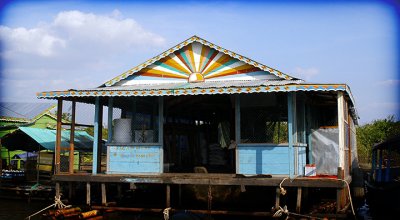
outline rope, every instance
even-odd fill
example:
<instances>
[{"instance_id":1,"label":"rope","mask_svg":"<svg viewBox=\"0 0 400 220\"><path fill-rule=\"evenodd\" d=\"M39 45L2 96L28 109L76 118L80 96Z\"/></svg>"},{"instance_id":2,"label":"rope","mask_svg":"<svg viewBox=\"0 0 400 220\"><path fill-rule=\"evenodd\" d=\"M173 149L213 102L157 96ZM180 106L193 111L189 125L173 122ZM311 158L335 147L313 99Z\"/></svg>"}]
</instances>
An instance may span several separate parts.
<instances>
[{"instance_id":1,"label":"rope","mask_svg":"<svg viewBox=\"0 0 400 220\"><path fill-rule=\"evenodd\" d=\"M67 205L63 204L63 203L60 198L60 196L55 196L55 200L54 204L52 204L33 214L25 218L26 219L30 220L31 218L32 217L39 214L44 211L48 209L53 207L59 209L63 209L71 207L71 205Z\"/></svg>"},{"instance_id":2,"label":"rope","mask_svg":"<svg viewBox=\"0 0 400 220\"><path fill-rule=\"evenodd\" d=\"M286 214L288 217L289 213L289 212L286 205L285 205L283 209L281 206L279 206L277 211L274 213L273 217L276 218L280 217L283 215L281 214Z\"/></svg>"},{"instance_id":3,"label":"rope","mask_svg":"<svg viewBox=\"0 0 400 220\"><path fill-rule=\"evenodd\" d=\"M287 217L285 218L288 219L290 215L295 216L302 217L310 219L318 219L322 220L325 218L320 218L309 215L305 215L289 212L286 205L282 208L283 207L279 206L278 209L273 215L274 218L278 218L282 216L284 213Z\"/></svg>"},{"instance_id":4,"label":"rope","mask_svg":"<svg viewBox=\"0 0 400 220\"><path fill-rule=\"evenodd\" d=\"M211 219L211 215L212 203L212 187L209 183L208 192L208 218Z\"/></svg>"},{"instance_id":5,"label":"rope","mask_svg":"<svg viewBox=\"0 0 400 220\"><path fill-rule=\"evenodd\" d=\"M283 195L284 195L288 192L282 187L283 182L289 178L286 177L280 182L279 186L280 190L280 194Z\"/></svg>"},{"instance_id":6,"label":"rope","mask_svg":"<svg viewBox=\"0 0 400 220\"><path fill-rule=\"evenodd\" d=\"M167 207L169 208L165 208L163 212L164 218L164 220L169 220L169 213L171 209L171 207Z\"/></svg>"},{"instance_id":7,"label":"rope","mask_svg":"<svg viewBox=\"0 0 400 220\"><path fill-rule=\"evenodd\" d=\"M347 186L349 199L351 208L352 209L352 213L355 219L357 219L356 216L353 205L352 198L351 196L349 183L345 180L343 179L338 179L341 181L345 182Z\"/></svg>"}]
</instances>

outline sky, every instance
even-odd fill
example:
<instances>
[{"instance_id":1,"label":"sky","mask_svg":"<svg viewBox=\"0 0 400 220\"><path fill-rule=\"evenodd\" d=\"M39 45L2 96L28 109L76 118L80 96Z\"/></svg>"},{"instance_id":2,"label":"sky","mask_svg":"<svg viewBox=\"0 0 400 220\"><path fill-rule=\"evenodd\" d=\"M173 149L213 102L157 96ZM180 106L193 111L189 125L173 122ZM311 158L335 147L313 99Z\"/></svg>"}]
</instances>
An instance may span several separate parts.
<instances>
[{"instance_id":1,"label":"sky","mask_svg":"<svg viewBox=\"0 0 400 220\"><path fill-rule=\"evenodd\" d=\"M400 120L400 46L399 27L400 5L386 1L105 1L22 1L14 0L2 4L0 22L1 57L0 100L4 102L41 102L36 97L37 92L58 90L94 88L129 69L157 55L194 35L198 36L229 50L248 57L256 61L311 83L345 83L349 85L353 94L361 125L393 115Z\"/></svg>"}]
</instances>

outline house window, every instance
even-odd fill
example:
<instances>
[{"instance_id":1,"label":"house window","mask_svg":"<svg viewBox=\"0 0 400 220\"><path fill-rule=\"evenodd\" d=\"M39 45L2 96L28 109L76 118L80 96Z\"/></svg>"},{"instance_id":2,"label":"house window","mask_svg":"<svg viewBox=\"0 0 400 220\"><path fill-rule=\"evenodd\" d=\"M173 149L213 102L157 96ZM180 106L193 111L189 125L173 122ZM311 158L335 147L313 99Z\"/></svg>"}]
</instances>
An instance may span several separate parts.
<instances>
[{"instance_id":1,"label":"house window","mask_svg":"<svg viewBox=\"0 0 400 220\"><path fill-rule=\"evenodd\" d=\"M288 139L287 97L286 94L274 93L266 93L262 94L244 94L240 96L240 143L270 143L274 144L287 143Z\"/></svg>"}]
</instances>

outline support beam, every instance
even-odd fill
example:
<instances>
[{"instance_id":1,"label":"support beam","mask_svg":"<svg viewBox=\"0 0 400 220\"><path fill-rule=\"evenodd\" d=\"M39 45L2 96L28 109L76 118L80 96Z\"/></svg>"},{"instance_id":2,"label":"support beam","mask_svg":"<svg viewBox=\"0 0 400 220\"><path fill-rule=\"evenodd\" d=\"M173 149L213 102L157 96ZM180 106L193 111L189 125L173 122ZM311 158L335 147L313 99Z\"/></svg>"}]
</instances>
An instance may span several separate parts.
<instances>
[{"instance_id":1,"label":"support beam","mask_svg":"<svg viewBox=\"0 0 400 220\"><path fill-rule=\"evenodd\" d=\"M55 145L56 143L55 150L55 170L54 168L55 174L61 173L60 172L60 161L61 139L62 120L62 107L63 101L62 99L58 99L57 108L57 117L56 136L56 140Z\"/></svg>"},{"instance_id":2,"label":"support beam","mask_svg":"<svg viewBox=\"0 0 400 220\"><path fill-rule=\"evenodd\" d=\"M235 140L237 145L240 144L241 135L240 132L240 96L241 95L237 94L235 96L235 134ZM239 161L238 163L239 158L238 151L236 147L234 155L235 154L234 160L235 162L235 169L236 167L235 173L238 173L239 171Z\"/></svg>"},{"instance_id":3,"label":"support beam","mask_svg":"<svg viewBox=\"0 0 400 220\"><path fill-rule=\"evenodd\" d=\"M297 190L297 196L296 209L296 213L299 213L300 215L301 209L302 193L302 187L298 187Z\"/></svg>"},{"instance_id":4,"label":"support beam","mask_svg":"<svg viewBox=\"0 0 400 220\"><path fill-rule=\"evenodd\" d=\"M102 205L106 205L107 203L107 198L106 194L107 196L106 189L106 185L105 183L101 183L101 190L102 198L101 196L102 200Z\"/></svg>"},{"instance_id":5,"label":"support beam","mask_svg":"<svg viewBox=\"0 0 400 220\"><path fill-rule=\"evenodd\" d=\"M106 142L110 143L112 142L113 132L113 124L112 126L113 118L113 97L109 97L108 100L108 125L107 123L108 127L108 135L107 139L108 141Z\"/></svg>"},{"instance_id":6,"label":"support beam","mask_svg":"<svg viewBox=\"0 0 400 220\"><path fill-rule=\"evenodd\" d=\"M86 185L86 204L89 205L91 204L91 187L90 182L87 182Z\"/></svg>"},{"instance_id":7,"label":"support beam","mask_svg":"<svg viewBox=\"0 0 400 220\"><path fill-rule=\"evenodd\" d=\"M296 124L295 119L296 101L296 97L294 92L289 92L287 98L288 110L287 114L288 114L288 142L289 148L288 146L289 164L289 177L292 179L297 173L297 168L296 164L297 160L294 154L294 150L295 134L296 131L295 126Z\"/></svg>"},{"instance_id":8,"label":"support beam","mask_svg":"<svg viewBox=\"0 0 400 220\"><path fill-rule=\"evenodd\" d=\"M346 199L346 192L344 187L342 187L337 189L337 202L336 200L337 208L337 212L339 212L345 207ZM344 179L344 171L342 167L338 167L337 172L337 179Z\"/></svg>"},{"instance_id":9,"label":"support beam","mask_svg":"<svg viewBox=\"0 0 400 220\"><path fill-rule=\"evenodd\" d=\"M58 198L60 198L61 195L60 190L60 184L61 183L57 182L55 184L55 196Z\"/></svg>"},{"instance_id":10,"label":"support beam","mask_svg":"<svg viewBox=\"0 0 400 220\"><path fill-rule=\"evenodd\" d=\"M102 106L100 102L100 97L96 97L95 103L95 107L94 128L94 132L93 153L92 174L95 175L100 172L101 172L101 156L102 136L102 116L103 110Z\"/></svg>"},{"instance_id":11,"label":"support beam","mask_svg":"<svg viewBox=\"0 0 400 220\"><path fill-rule=\"evenodd\" d=\"M69 162L69 173L72 174L74 173L74 143L75 137L74 139L75 133L75 126L76 108L76 102L74 99L72 102L72 107L71 122L70 133L70 137Z\"/></svg>"},{"instance_id":12,"label":"support beam","mask_svg":"<svg viewBox=\"0 0 400 220\"><path fill-rule=\"evenodd\" d=\"M339 91L337 95L337 101L338 115L338 119L339 139L339 160L338 167L345 167L344 160L345 139L345 121L344 123L345 117L345 103L344 96L343 92Z\"/></svg>"},{"instance_id":13,"label":"support beam","mask_svg":"<svg viewBox=\"0 0 400 220\"><path fill-rule=\"evenodd\" d=\"M164 135L163 131L164 119L164 97L162 96L161 95L158 99L158 132L158 142L161 146L160 155L160 172L163 173L164 173L164 150L163 141Z\"/></svg>"},{"instance_id":14,"label":"support beam","mask_svg":"<svg viewBox=\"0 0 400 220\"><path fill-rule=\"evenodd\" d=\"M171 207L170 189L170 185L168 183L166 186L166 206L167 208Z\"/></svg>"},{"instance_id":15,"label":"support beam","mask_svg":"<svg viewBox=\"0 0 400 220\"><path fill-rule=\"evenodd\" d=\"M280 189L278 186L276 189L275 205L274 208L275 210L279 210L280 204L280 193L281 195Z\"/></svg>"},{"instance_id":16,"label":"support beam","mask_svg":"<svg viewBox=\"0 0 400 220\"><path fill-rule=\"evenodd\" d=\"M72 200L74 188L73 187L73 182L68 182L68 198L70 202Z\"/></svg>"}]
</instances>

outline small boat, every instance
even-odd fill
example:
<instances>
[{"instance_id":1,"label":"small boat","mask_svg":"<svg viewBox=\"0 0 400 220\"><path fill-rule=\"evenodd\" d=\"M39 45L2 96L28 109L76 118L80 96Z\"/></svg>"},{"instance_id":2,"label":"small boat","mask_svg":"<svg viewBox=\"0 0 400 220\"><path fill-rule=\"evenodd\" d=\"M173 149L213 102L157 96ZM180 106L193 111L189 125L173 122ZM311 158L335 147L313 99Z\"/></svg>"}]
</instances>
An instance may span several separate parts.
<instances>
[{"instance_id":1,"label":"small boat","mask_svg":"<svg viewBox=\"0 0 400 220\"><path fill-rule=\"evenodd\" d=\"M400 213L400 144L400 135L375 145L372 150L372 168L365 182L366 188L367 190L366 199L372 213L376 213L380 216L398 216Z\"/></svg>"}]
</instances>

